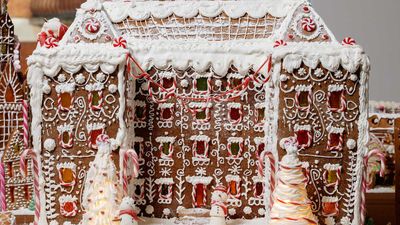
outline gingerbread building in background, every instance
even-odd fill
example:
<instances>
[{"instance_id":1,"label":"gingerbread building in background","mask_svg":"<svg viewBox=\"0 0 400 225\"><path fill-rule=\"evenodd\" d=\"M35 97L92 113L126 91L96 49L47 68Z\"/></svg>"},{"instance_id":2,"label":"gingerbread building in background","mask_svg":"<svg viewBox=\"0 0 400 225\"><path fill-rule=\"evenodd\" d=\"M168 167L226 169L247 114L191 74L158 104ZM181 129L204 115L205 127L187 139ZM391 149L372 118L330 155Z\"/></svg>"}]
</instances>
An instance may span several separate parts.
<instances>
[{"instance_id":1,"label":"gingerbread building in background","mask_svg":"<svg viewBox=\"0 0 400 225\"><path fill-rule=\"evenodd\" d=\"M31 201L33 201L33 182L31 168L31 161L28 157L26 162L28 165L25 172L26 176L22 176L20 165L20 159L21 155L25 149L22 139L22 134L19 130L15 130L10 137L9 141L6 148L1 160L4 166L5 187L6 203L6 211L18 210L23 209L27 209L30 205Z\"/></svg>"},{"instance_id":2,"label":"gingerbread building in background","mask_svg":"<svg viewBox=\"0 0 400 225\"><path fill-rule=\"evenodd\" d=\"M95 215L91 197L82 193L105 193L101 190L88 190L102 185L86 185L95 178L87 171L96 164L92 162L101 153L95 140L103 133L113 138L110 154L122 176L120 181L139 209L138 216L147 217L145 223L172 224L178 216L188 216L202 224L206 224L211 204L211 193L217 185L226 185L228 197L226 210L227 216L237 224L246 224L243 219L264 222L270 217L270 196L276 180L275 174L279 159L284 155L278 144L282 138L295 137L299 148L299 158L308 182L306 187L312 210L320 224L358 224L362 221L361 182L368 126L367 115L367 84L369 61L363 50L350 37L339 43L306 0L229 1L110 1L89 0L78 9L75 20L64 35L64 27L56 20L49 20L39 37L38 47L28 59L29 69L28 82L31 88L32 130L34 151L42 166L36 175L41 185L39 200L40 215L35 216L39 225L72 223L77 225L85 215ZM124 153L126 149L134 149L138 156L139 178L125 172L134 169L127 162Z\"/></svg>"}]
</instances>

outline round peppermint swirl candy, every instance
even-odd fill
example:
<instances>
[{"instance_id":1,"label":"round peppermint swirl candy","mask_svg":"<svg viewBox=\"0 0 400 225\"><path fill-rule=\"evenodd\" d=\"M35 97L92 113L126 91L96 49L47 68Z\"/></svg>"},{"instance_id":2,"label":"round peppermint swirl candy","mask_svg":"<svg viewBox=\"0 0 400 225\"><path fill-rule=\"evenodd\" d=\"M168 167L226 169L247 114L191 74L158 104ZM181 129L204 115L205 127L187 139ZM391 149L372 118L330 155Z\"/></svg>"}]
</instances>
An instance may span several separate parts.
<instances>
[{"instance_id":1,"label":"round peppermint swirl candy","mask_svg":"<svg viewBox=\"0 0 400 225\"><path fill-rule=\"evenodd\" d=\"M308 18L303 18L301 22L302 29L307 32L314 32L316 30L317 26L314 20L310 18L306 17Z\"/></svg>"},{"instance_id":2,"label":"round peppermint swirl candy","mask_svg":"<svg viewBox=\"0 0 400 225\"><path fill-rule=\"evenodd\" d=\"M284 41L282 40L278 40L274 42L274 46L272 47L276 48L281 46L285 46L288 44Z\"/></svg>"},{"instance_id":3,"label":"round peppermint swirl candy","mask_svg":"<svg viewBox=\"0 0 400 225\"><path fill-rule=\"evenodd\" d=\"M46 39L44 45L47 48L51 48L58 47L58 41L57 39L53 37L50 37Z\"/></svg>"},{"instance_id":4,"label":"round peppermint swirl candy","mask_svg":"<svg viewBox=\"0 0 400 225\"><path fill-rule=\"evenodd\" d=\"M101 25L99 21L97 19L93 18L89 18L89 19L85 21L85 27L86 31L90 32L88 33L93 33L93 34L98 32L100 29Z\"/></svg>"},{"instance_id":5,"label":"round peppermint swirl candy","mask_svg":"<svg viewBox=\"0 0 400 225\"><path fill-rule=\"evenodd\" d=\"M124 38L120 37L116 38L115 38L113 42L113 46L116 47L128 48L127 47L127 42Z\"/></svg>"},{"instance_id":6,"label":"round peppermint swirl candy","mask_svg":"<svg viewBox=\"0 0 400 225\"><path fill-rule=\"evenodd\" d=\"M351 46L356 45L356 41L352 38L351 37L347 37L342 41L342 45L349 45Z\"/></svg>"}]
</instances>

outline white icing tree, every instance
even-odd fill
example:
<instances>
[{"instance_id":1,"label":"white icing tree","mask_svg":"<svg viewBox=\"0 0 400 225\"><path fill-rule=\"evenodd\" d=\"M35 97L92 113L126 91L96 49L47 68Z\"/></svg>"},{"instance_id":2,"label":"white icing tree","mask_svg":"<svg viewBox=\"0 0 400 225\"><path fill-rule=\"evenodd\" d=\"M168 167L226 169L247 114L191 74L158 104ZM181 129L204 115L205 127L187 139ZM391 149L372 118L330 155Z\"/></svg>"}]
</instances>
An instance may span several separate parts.
<instances>
[{"instance_id":1,"label":"white icing tree","mask_svg":"<svg viewBox=\"0 0 400 225\"><path fill-rule=\"evenodd\" d=\"M119 206L122 191L120 189L116 173L116 168L111 156L111 145L110 141L106 135L100 135L97 140L98 151L93 162L90 163L90 167L86 179L84 188L82 205L86 211L80 224L83 225L106 225L119 224L118 220Z\"/></svg>"},{"instance_id":2,"label":"white icing tree","mask_svg":"<svg viewBox=\"0 0 400 225\"><path fill-rule=\"evenodd\" d=\"M280 224L289 225L308 225L317 224L317 220L312 211L311 206L311 202L308 198L306 187L306 178L302 171L301 163L298 158L297 153L297 141L293 138L286 138L281 141L281 147L287 151L287 153L282 159L280 163L278 175L278 182L273 194L274 202L271 211L271 225L276 225Z\"/></svg>"}]
</instances>

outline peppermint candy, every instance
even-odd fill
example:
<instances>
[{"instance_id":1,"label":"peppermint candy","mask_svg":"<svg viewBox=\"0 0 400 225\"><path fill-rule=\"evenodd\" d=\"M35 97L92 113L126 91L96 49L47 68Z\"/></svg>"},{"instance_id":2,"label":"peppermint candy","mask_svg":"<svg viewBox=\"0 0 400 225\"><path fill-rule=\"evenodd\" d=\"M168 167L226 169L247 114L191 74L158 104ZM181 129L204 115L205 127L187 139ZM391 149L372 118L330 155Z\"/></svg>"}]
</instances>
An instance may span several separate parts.
<instances>
[{"instance_id":1,"label":"peppermint candy","mask_svg":"<svg viewBox=\"0 0 400 225\"><path fill-rule=\"evenodd\" d=\"M44 45L47 48L51 48L58 47L58 41L57 39L53 37L50 37L46 39Z\"/></svg>"},{"instance_id":2,"label":"peppermint candy","mask_svg":"<svg viewBox=\"0 0 400 225\"><path fill-rule=\"evenodd\" d=\"M286 42L282 40L279 40L274 42L274 46L272 47L276 48L281 46L285 46L288 44Z\"/></svg>"},{"instance_id":3,"label":"peppermint candy","mask_svg":"<svg viewBox=\"0 0 400 225\"><path fill-rule=\"evenodd\" d=\"M127 48L127 42L124 38L120 37L119 37L115 39L114 38L113 45L114 47L118 47Z\"/></svg>"},{"instance_id":4,"label":"peppermint candy","mask_svg":"<svg viewBox=\"0 0 400 225\"><path fill-rule=\"evenodd\" d=\"M306 17L308 18L303 18L301 22L302 29L307 32L314 32L316 30L317 26L314 20L310 18Z\"/></svg>"},{"instance_id":5,"label":"peppermint candy","mask_svg":"<svg viewBox=\"0 0 400 225\"><path fill-rule=\"evenodd\" d=\"M88 18L90 19L86 20L85 24L85 28L87 32L95 34L95 33L99 32L101 25L99 21L97 19L93 18Z\"/></svg>"},{"instance_id":6,"label":"peppermint candy","mask_svg":"<svg viewBox=\"0 0 400 225\"><path fill-rule=\"evenodd\" d=\"M98 145L100 143L110 143L110 141L109 136L105 134L103 134L99 135L96 139L96 144Z\"/></svg>"},{"instance_id":7,"label":"peppermint candy","mask_svg":"<svg viewBox=\"0 0 400 225\"><path fill-rule=\"evenodd\" d=\"M342 45L349 45L351 46L356 45L356 41L352 38L351 37L347 37L342 41Z\"/></svg>"}]
</instances>

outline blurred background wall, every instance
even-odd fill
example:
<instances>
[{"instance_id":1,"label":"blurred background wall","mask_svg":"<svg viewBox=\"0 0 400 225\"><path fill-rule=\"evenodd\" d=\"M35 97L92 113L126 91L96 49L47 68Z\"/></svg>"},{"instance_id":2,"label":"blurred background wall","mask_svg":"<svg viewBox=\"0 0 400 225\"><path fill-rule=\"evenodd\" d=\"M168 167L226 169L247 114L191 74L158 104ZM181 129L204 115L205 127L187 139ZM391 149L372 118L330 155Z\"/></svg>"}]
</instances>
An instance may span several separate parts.
<instances>
[{"instance_id":1,"label":"blurred background wall","mask_svg":"<svg viewBox=\"0 0 400 225\"><path fill-rule=\"evenodd\" d=\"M370 0L311 0L313 5L336 36L339 41L348 36L355 38L359 44L363 46L366 51L370 56L372 63L372 70L370 82L370 100L400 101L400 74L397 70L400 63L400 0L386 0L382 1ZM40 30L40 24L43 23L43 18L50 18L54 16L60 17L65 21L72 21L76 9L84 0L9 0L9 10L16 26L16 32L20 37L21 41L28 42L34 42L36 39L36 35ZM30 51L33 45L28 45L26 51Z\"/></svg>"}]
</instances>

